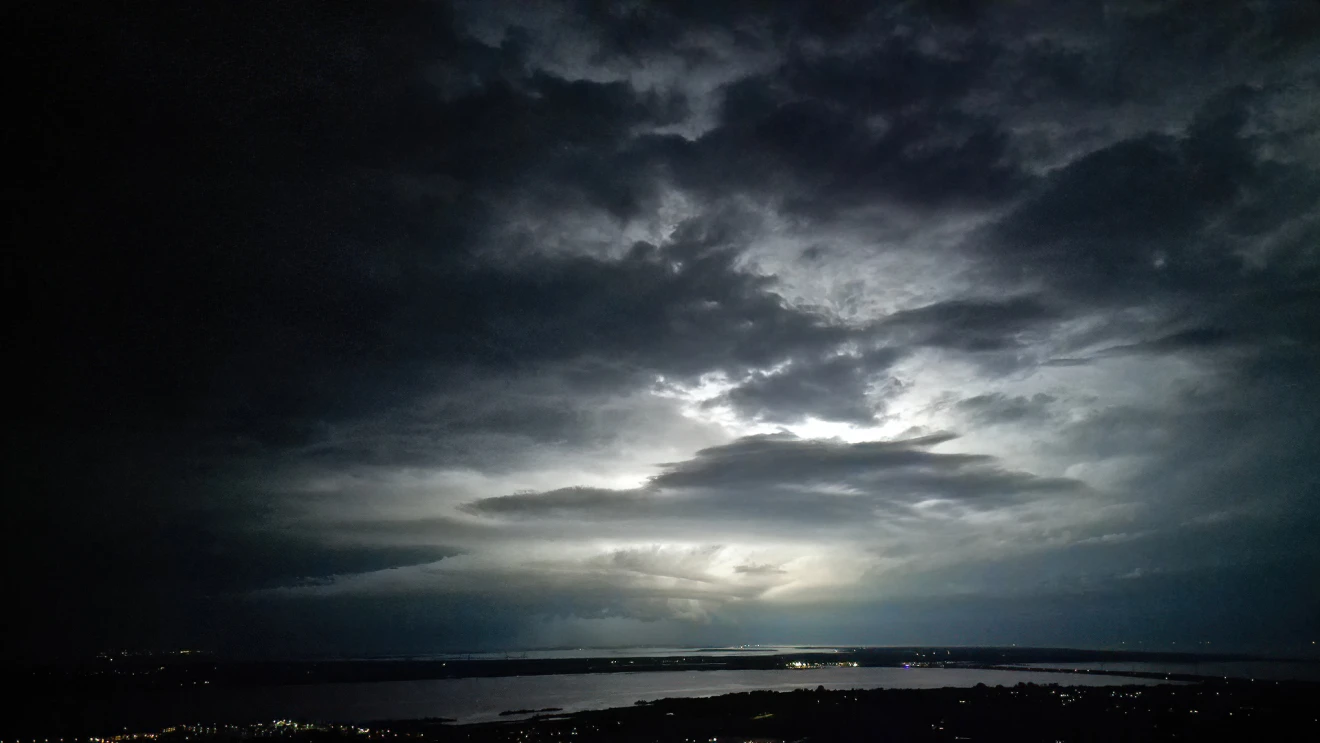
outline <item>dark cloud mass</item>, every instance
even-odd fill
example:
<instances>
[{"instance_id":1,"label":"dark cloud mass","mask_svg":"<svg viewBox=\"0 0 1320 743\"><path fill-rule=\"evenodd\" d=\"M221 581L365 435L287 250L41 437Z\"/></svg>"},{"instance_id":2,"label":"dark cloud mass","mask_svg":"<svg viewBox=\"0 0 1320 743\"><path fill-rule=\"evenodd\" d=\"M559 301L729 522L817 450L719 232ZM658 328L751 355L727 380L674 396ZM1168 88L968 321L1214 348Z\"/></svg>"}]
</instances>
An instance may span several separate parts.
<instances>
[{"instance_id":1,"label":"dark cloud mass","mask_svg":"<svg viewBox=\"0 0 1320 743\"><path fill-rule=\"evenodd\" d=\"M771 372L756 372L723 397L710 402L729 404L746 417L753 419L792 422L808 417L862 423L873 422L882 403L868 401L875 388L882 393L893 380L877 377L900 356L897 349L883 348L860 356L842 355L817 362L791 362L787 368Z\"/></svg>"},{"instance_id":2,"label":"dark cloud mass","mask_svg":"<svg viewBox=\"0 0 1320 743\"><path fill-rule=\"evenodd\" d=\"M389 653L547 645L744 642L1111 644L1184 641L1295 653L1320 633L1320 469L1320 106L1320 16L1313 2L1048 2L415 2L377 4L201 2L134 8L79 2L22 3L5 13L10 85L7 288L12 366L6 524L13 655L188 645L254 655Z\"/></svg>"},{"instance_id":3,"label":"dark cloud mass","mask_svg":"<svg viewBox=\"0 0 1320 743\"><path fill-rule=\"evenodd\" d=\"M734 517L743 522L763 522L758 528L763 534L810 525L827 525L845 528L887 518L902 518L937 500L976 510L1002 504L1005 499L1027 501L1044 494L1057 494L1084 489L1083 483L1065 478L1042 478L1029 473L1004 471L987 455L933 453L928 448L953 438L946 434L907 440L846 444L835 441L803 440L787 435L750 436L722 446L701 450L689 461L667 464L642 488L623 491L575 487L543 493L521 493L478 500L463 507L469 513L526 518L646 519L654 524L665 519L688 523L697 530L703 522Z\"/></svg>"},{"instance_id":4,"label":"dark cloud mass","mask_svg":"<svg viewBox=\"0 0 1320 743\"><path fill-rule=\"evenodd\" d=\"M1048 418L1050 405L1058 400L1055 396L1044 393L1036 393L1030 397L1022 396L1009 397L1002 393L992 393L974 396L960 401L956 404L956 409L980 423L990 425L998 423L1015 423L1033 419Z\"/></svg>"}]
</instances>

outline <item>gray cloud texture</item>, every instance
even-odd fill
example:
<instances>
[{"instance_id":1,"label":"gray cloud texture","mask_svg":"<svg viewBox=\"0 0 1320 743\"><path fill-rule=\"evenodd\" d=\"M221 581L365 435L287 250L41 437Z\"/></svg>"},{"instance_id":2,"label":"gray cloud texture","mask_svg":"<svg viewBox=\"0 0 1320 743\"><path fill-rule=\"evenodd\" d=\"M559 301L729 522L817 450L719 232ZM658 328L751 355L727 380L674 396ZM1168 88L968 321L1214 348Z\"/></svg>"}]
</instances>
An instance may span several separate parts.
<instances>
[{"instance_id":1,"label":"gray cloud texture","mask_svg":"<svg viewBox=\"0 0 1320 743\"><path fill-rule=\"evenodd\" d=\"M14 141L36 155L15 174L14 341L25 375L11 436L13 599L39 608L13 633L36 645L199 644L258 652L391 652L592 642L1040 642L1100 645L1138 636L1289 649L1320 629L1317 566L1320 327L1320 10L1305 2L1135 2L1069 3L419 2L334 10L310 1L221 12L205 2L112 23L105 12L32 7L11 23L27 75Z\"/></svg>"}]
</instances>

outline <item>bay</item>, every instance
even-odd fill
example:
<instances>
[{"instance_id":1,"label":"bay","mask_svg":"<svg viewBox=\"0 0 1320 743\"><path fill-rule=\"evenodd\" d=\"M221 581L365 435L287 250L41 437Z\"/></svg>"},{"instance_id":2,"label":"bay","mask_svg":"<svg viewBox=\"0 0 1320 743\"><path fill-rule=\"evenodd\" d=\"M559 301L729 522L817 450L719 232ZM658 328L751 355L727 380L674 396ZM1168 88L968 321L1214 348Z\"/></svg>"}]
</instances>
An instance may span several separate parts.
<instances>
[{"instance_id":1,"label":"bay","mask_svg":"<svg viewBox=\"0 0 1320 743\"><path fill-rule=\"evenodd\" d=\"M499 714L506 710L560 708L566 713L631 705L638 701L680 697L705 697L756 690L839 689L972 687L977 684L1012 686L1020 682L1081 686L1148 685L1162 681L1096 675L975 669L910 669L886 667L838 667L800 670L686 671L498 677L185 690L121 696L92 701L80 714L116 728L119 720L132 720L134 724L223 723L258 722L285 719L330 722L415 719L443 717L467 723L516 718Z\"/></svg>"}]
</instances>

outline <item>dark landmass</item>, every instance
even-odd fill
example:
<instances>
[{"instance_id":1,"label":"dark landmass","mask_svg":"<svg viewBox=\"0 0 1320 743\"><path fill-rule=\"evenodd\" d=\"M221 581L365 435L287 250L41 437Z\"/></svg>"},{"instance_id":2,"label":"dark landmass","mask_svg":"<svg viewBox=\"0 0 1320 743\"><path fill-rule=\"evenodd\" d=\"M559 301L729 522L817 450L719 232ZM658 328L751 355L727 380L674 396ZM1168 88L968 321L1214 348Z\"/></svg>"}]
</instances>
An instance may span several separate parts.
<instances>
[{"instance_id":1,"label":"dark landmass","mask_svg":"<svg viewBox=\"0 0 1320 743\"><path fill-rule=\"evenodd\" d=\"M392 731L444 741L860 741L1007 741L1320 740L1320 685L1225 683L1191 686L1067 687L1028 685L929 690L750 692L705 699L669 699L636 706L504 725L389 727Z\"/></svg>"},{"instance_id":2,"label":"dark landmass","mask_svg":"<svg viewBox=\"0 0 1320 743\"><path fill-rule=\"evenodd\" d=\"M977 647L942 648L932 647L876 648L809 649L800 653L771 655L753 652L743 655L711 656L709 650L695 649L687 656L612 658L465 660L369 660L256 662L226 661L203 655L161 657L99 657L84 664L32 667L11 671L9 681L32 693L105 693L130 690L174 689L198 686L226 687L566 674L708 670L767 670L788 668L794 662L809 664L857 663L861 667L899 666L906 664L924 667L995 668L1035 663L1221 662L1258 659L1244 655L1082 650L1057 648ZM1117 668L1104 674L1164 678L1166 674L1126 673Z\"/></svg>"},{"instance_id":3,"label":"dark landmass","mask_svg":"<svg viewBox=\"0 0 1320 743\"><path fill-rule=\"evenodd\" d=\"M558 712L564 709L560 707L546 707L538 709L523 709L507 710L500 712L500 716L507 716L524 715L554 712Z\"/></svg>"},{"instance_id":4,"label":"dark landmass","mask_svg":"<svg viewBox=\"0 0 1320 743\"><path fill-rule=\"evenodd\" d=\"M445 742L624 741L888 741L1197 741L1320 740L1320 684L1221 682L1183 686L1067 687L1020 684L1013 686L910 690L750 692L703 699L669 699L638 703L632 707L476 725L455 725L436 720L329 725L286 722L240 726L209 724L183 726L139 734L121 734L108 740L154 739L160 743L222 741L267 737L295 738L305 742L390 739ZM87 738L65 737L65 743L80 743Z\"/></svg>"}]
</instances>

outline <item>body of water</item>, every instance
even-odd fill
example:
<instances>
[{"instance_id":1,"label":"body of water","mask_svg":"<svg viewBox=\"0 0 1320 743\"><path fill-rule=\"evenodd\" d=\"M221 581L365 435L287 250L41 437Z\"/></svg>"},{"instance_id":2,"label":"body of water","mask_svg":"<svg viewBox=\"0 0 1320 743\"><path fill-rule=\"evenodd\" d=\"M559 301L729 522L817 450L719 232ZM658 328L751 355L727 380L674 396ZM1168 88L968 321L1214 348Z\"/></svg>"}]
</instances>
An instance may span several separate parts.
<instances>
[{"instance_id":1,"label":"body of water","mask_svg":"<svg viewBox=\"0 0 1320 743\"><path fill-rule=\"evenodd\" d=\"M963 669L835 668L802 670L742 670L555 675L283 686L167 692L99 700L78 714L118 728L121 720L132 720L135 725L248 722L288 719L340 722L445 717L467 723L501 719L500 711L560 707L566 712L629 706L637 701L679 697L705 697L737 692L825 687L839 689L971 687L979 683L1008 686L1024 683L1094 686L1161 683L1138 679L1077 674Z\"/></svg>"}]
</instances>

